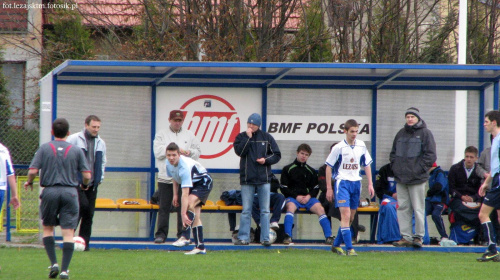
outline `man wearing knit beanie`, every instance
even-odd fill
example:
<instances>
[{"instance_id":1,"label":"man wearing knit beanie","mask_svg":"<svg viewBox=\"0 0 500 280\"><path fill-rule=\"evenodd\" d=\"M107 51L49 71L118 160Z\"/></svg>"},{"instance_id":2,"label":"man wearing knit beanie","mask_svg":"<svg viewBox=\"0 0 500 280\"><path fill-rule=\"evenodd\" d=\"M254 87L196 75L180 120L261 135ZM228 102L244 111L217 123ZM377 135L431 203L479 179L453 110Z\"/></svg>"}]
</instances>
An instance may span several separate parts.
<instances>
[{"instance_id":1,"label":"man wearing knit beanie","mask_svg":"<svg viewBox=\"0 0 500 280\"><path fill-rule=\"evenodd\" d=\"M247 123L247 130L237 135L233 144L235 152L240 158L240 181L243 209L240 218L240 226L238 234L238 239L234 245L248 245L250 240L250 236L251 216L254 196L255 192L259 201L261 228L260 240L263 246L270 246L269 232L270 226L269 222L270 188L270 183L272 178L271 165L277 163L281 158L281 153L275 140L270 134L259 129L262 119L259 114L254 113L249 116Z\"/></svg>"},{"instance_id":2,"label":"man wearing knit beanie","mask_svg":"<svg viewBox=\"0 0 500 280\"><path fill-rule=\"evenodd\" d=\"M408 247L413 246L418 248L422 246L422 239L425 233L425 211L426 183L429 177L429 171L436 160L436 145L432 133L427 127L425 122L420 116L420 111L415 107L411 107L406 110L405 115L406 124L395 136L390 156L390 160L398 190L398 208L397 213L402 239L393 243L394 246L401 247ZM415 215L415 234L412 230L412 216Z\"/></svg>"}]
</instances>

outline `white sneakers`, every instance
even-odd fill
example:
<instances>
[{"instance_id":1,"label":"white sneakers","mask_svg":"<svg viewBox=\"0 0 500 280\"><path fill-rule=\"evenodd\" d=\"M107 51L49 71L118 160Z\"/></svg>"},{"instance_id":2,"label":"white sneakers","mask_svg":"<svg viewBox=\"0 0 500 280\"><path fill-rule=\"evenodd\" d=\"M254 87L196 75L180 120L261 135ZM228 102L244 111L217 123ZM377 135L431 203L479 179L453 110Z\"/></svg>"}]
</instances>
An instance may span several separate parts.
<instances>
[{"instance_id":1,"label":"white sneakers","mask_svg":"<svg viewBox=\"0 0 500 280\"><path fill-rule=\"evenodd\" d=\"M270 228L274 230L279 230L279 224L277 222L273 222L271 223L270 224Z\"/></svg>"},{"instance_id":2,"label":"white sneakers","mask_svg":"<svg viewBox=\"0 0 500 280\"><path fill-rule=\"evenodd\" d=\"M200 254L205 255L206 253L206 249L200 250L202 249L194 248L193 250L185 253L185 255L193 255Z\"/></svg>"},{"instance_id":3,"label":"white sneakers","mask_svg":"<svg viewBox=\"0 0 500 280\"><path fill-rule=\"evenodd\" d=\"M176 247L181 247L188 246L190 244L190 240L187 239L183 236L181 236L178 240L173 243L172 245Z\"/></svg>"}]
</instances>

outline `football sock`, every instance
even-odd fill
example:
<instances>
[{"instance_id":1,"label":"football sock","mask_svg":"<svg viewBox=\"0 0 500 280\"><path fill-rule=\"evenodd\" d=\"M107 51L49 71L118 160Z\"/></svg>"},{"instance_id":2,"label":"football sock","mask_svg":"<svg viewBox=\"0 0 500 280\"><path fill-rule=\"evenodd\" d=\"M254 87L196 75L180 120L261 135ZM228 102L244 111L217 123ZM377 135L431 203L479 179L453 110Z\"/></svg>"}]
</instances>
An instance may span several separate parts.
<instances>
[{"instance_id":1,"label":"football sock","mask_svg":"<svg viewBox=\"0 0 500 280\"><path fill-rule=\"evenodd\" d=\"M203 226L198 226L193 228L193 237L195 241L195 247L201 250L205 249L205 248L203 240Z\"/></svg>"},{"instance_id":2,"label":"football sock","mask_svg":"<svg viewBox=\"0 0 500 280\"><path fill-rule=\"evenodd\" d=\"M186 213L189 219L190 221L191 219L191 224L190 224L187 226L183 228L183 233L180 235L185 236L185 231L188 231L188 235L189 234L189 230L191 226L194 222L195 217L195 213L191 211L188 210L187 213Z\"/></svg>"},{"instance_id":3,"label":"football sock","mask_svg":"<svg viewBox=\"0 0 500 280\"><path fill-rule=\"evenodd\" d=\"M57 262L55 247L55 240L53 236L49 236L47 237L43 237L43 244L49 259L52 265L56 264Z\"/></svg>"},{"instance_id":4,"label":"football sock","mask_svg":"<svg viewBox=\"0 0 500 280\"><path fill-rule=\"evenodd\" d=\"M338 232L333 244L334 247L340 247L340 245L344 242L343 237L341 231L341 227L339 227Z\"/></svg>"},{"instance_id":5,"label":"football sock","mask_svg":"<svg viewBox=\"0 0 500 280\"><path fill-rule=\"evenodd\" d=\"M347 250L353 249L352 242L352 237L350 229L350 227L345 227L347 228L341 228L341 233L344 240L345 245Z\"/></svg>"},{"instance_id":6,"label":"football sock","mask_svg":"<svg viewBox=\"0 0 500 280\"><path fill-rule=\"evenodd\" d=\"M497 251L495 240L495 233L494 228L490 220L487 222L481 224L483 230L484 238L488 243L488 250L493 253L496 253Z\"/></svg>"},{"instance_id":7,"label":"football sock","mask_svg":"<svg viewBox=\"0 0 500 280\"><path fill-rule=\"evenodd\" d=\"M63 249L61 271L68 271L68 268L71 261L74 250L74 243L70 242L63 242Z\"/></svg>"},{"instance_id":8,"label":"football sock","mask_svg":"<svg viewBox=\"0 0 500 280\"><path fill-rule=\"evenodd\" d=\"M285 216L284 225L285 234L286 234L291 237L292 235L292 230L294 219L294 213L290 212L287 212Z\"/></svg>"},{"instance_id":9,"label":"football sock","mask_svg":"<svg viewBox=\"0 0 500 280\"><path fill-rule=\"evenodd\" d=\"M319 217L319 222L323 230L326 239L327 238L332 236L331 226L330 222L325 214Z\"/></svg>"}]
</instances>

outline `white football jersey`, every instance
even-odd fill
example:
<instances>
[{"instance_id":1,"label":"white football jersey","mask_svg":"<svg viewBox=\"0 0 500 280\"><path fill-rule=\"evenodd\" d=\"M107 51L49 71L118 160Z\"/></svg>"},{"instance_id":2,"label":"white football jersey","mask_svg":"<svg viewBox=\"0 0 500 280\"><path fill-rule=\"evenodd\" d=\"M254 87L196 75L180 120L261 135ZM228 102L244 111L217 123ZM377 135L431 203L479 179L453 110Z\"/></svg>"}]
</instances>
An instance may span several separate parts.
<instances>
[{"instance_id":1,"label":"white football jersey","mask_svg":"<svg viewBox=\"0 0 500 280\"><path fill-rule=\"evenodd\" d=\"M344 140L333 147L333 148L326 161L326 164L332 168L332 178L338 180L361 181L360 166L366 167L372 163L372 159L368 151L364 142L356 139L354 145L350 145Z\"/></svg>"},{"instance_id":2,"label":"white football jersey","mask_svg":"<svg viewBox=\"0 0 500 280\"><path fill-rule=\"evenodd\" d=\"M12 164L10 155L9 151L4 145L0 144L0 162L1 160L0 167L0 190L6 190L8 182L8 178L6 177L15 175L14 170L14 168Z\"/></svg>"}]
</instances>

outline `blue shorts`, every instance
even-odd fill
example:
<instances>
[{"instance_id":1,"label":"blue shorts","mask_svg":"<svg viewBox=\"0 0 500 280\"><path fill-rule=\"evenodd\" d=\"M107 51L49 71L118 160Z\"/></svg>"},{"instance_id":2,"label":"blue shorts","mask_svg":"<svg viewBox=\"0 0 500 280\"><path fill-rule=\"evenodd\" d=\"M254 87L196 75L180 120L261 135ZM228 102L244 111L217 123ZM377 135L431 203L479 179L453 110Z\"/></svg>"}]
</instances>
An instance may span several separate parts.
<instances>
[{"instance_id":1,"label":"blue shorts","mask_svg":"<svg viewBox=\"0 0 500 280\"><path fill-rule=\"evenodd\" d=\"M208 177L203 180L201 180L195 183L191 189L190 187L190 194L197 196L200 200L201 201L199 205L203 205L205 204L212 189L213 185L213 181L211 177L207 176Z\"/></svg>"},{"instance_id":2,"label":"blue shorts","mask_svg":"<svg viewBox=\"0 0 500 280\"><path fill-rule=\"evenodd\" d=\"M350 209L356 210L359 204L361 192L361 181L357 181L337 180L335 186L334 192L335 200L335 207L350 207Z\"/></svg>"},{"instance_id":3,"label":"blue shorts","mask_svg":"<svg viewBox=\"0 0 500 280\"><path fill-rule=\"evenodd\" d=\"M308 202L306 204L302 204L298 202L295 198L290 197L286 199L286 204L290 202L294 203L296 206L298 211L299 208L305 208L309 211L316 203L320 203L318 199L314 198L310 198Z\"/></svg>"},{"instance_id":4,"label":"blue shorts","mask_svg":"<svg viewBox=\"0 0 500 280\"><path fill-rule=\"evenodd\" d=\"M491 190L487 192L482 203L488 206L492 207L496 209L500 209L500 188L498 185L496 188L492 188Z\"/></svg>"}]
</instances>

